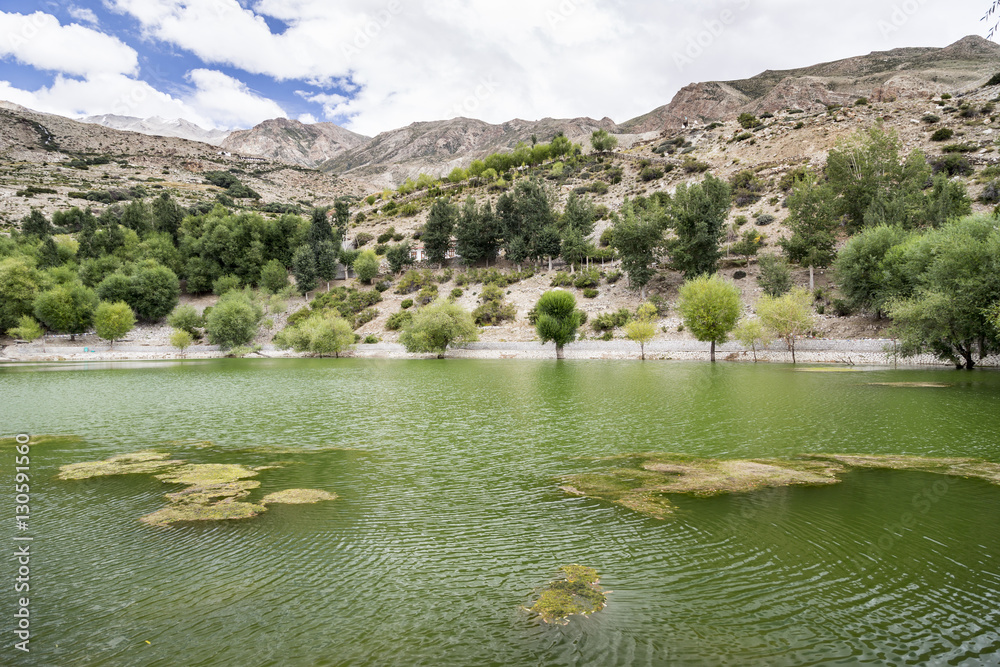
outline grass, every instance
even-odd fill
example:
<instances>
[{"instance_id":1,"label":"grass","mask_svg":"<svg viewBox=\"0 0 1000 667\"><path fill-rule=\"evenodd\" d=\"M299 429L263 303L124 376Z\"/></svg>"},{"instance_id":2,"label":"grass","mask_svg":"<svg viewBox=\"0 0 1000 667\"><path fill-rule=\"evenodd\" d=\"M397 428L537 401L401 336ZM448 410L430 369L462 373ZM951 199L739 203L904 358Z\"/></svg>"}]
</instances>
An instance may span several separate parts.
<instances>
[{"instance_id":1,"label":"grass","mask_svg":"<svg viewBox=\"0 0 1000 667\"><path fill-rule=\"evenodd\" d=\"M812 454L786 459L740 459L724 460L665 453L625 454L605 460L618 462L618 467L599 472L567 476L560 488L567 493L614 503L654 518L663 519L677 510L668 497L672 494L706 497L724 494L753 492L762 489L792 486L816 486L840 483L840 476L854 468L910 470L985 480L1000 485L1000 464L976 459L960 458L932 458L888 455Z\"/></svg>"}]
</instances>

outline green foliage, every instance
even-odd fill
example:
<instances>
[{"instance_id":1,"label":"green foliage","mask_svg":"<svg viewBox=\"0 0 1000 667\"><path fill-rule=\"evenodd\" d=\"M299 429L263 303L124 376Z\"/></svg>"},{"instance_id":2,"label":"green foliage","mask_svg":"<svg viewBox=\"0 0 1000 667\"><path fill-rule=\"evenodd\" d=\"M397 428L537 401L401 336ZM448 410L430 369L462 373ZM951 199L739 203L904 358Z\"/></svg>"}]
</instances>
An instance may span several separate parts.
<instances>
[{"instance_id":1,"label":"green foliage","mask_svg":"<svg viewBox=\"0 0 1000 667\"><path fill-rule=\"evenodd\" d=\"M505 303L505 295L502 288L493 284L486 284L479 297L480 305L473 311L472 316L476 326L496 326L507 320L513 321L516 317L516 306Z\"/></svg>"},{"instance_id":2,"label":"green foliage","mask_svg":"<svg viewBox=\"0 0 1000 667\"><path fill-rule=\"evenodd\" d=\"M939 174L946 175L950 177L957 176L966 176L972 174L974 170L968 158L960 154L953 153L936 159L931 162L932 169L934 174Z\"/></svg>"},{"instance_id":3,"label":"green foliage","mask_svg":"<svg viewBox=\"0 0 1000 667\"><path fill-rule=\"evenodd\" d=\"M302 245L296 251L293 257L292 264L292 271L296 281L297 288L303 296L318 286L315 252L309 245Z\"/></svg>"},{"instance_id":4,"label":"green foliage","mask_svg":"<svg viewBox=\"0 0 1000 667\"><path fill-rule=\"evenodd\" d=\"M738 122L743 129L752 129L762 125L761 121L753 114L745 112L738 115Z\"/></svg>"},{"instance_id":5,"label":"green foliage","mask_svg":"<svg viewBox=\"0 0 1000 667\"><path fill-rule=\"evenodd\" d=\"M880 314L885 311L889 302L897 296L897 286L889 282L886 278L897 254L889 255L891 249L905 241L909 235L900 228L881 225L865 231L851 238L839 254L835 263L836 273L840 288L850 305L855 308L871 311Z\"/></svg>"},{"instance_id":6,"label":"green foliage","mask_svg":"<svg viewBox=\"0 0 1000 667\"><path fill-rule=\"evenodd\" d=\"M641 352L641 357L644 361L644 346L654 338L656 333L656 327L654 321L657 315L657 308L648 302L640 306L637 312L636 318L629 322L625 326L625 333L627 338L632 341L640 344Z\"/></svg>"},{"instance_id":7,"label":"green foliage","mask_svg":"<svg viewBox=\"0 0 1000 667\"><path fill-rule=\"evenodd\" d=\"M395 291L398 294L408 294L416 292L425 287L434 283L434 277L432 272L428 270L423 271L411 270L406 273L400 280Z\"/></svg>"},{"instance_id":8,"label":"green foliage","mask_svg":"<svg viewBox=\"0 0 1000 667\"><path fill-rule=\"evenodd\" d=\"M664 216L657 206L637 211L631 204L626 204L620 217L613 221L612 247L620 254L623 269L628 276L632 287L644 289L655 273L654 265L658 252L662 249L664 241L663 236L666 222Z\"/></svg>"},{"instance_id":9,"label":"green foliage","mask_svg":"<svg viewBox=\"0 0 1000 667\"><path fill-rule=\"evenodd\" d=\"M413 320L413 313L406 310L402 310L389 316L386 325L386 329L390 331L399 331Z\"/></svg>"},{"instance_id":10,"label":"green foliage","mask_svg":"<svg viewBox=\"0 0 1000 667\"><path fill-rule=\"evenodd\" d=\"M378 310L374 308L368 308L358 313L354 320L353 328L358 328L374 320L379 314Z\"/></svg>"},{"instance_id":11,"label":"green foliage","mask_svg":"<svg viewBox=\"0 0 1000 667\"><path fill-rule=\"evenodd\" d=\"M478 339L477 329L470 313L454 302L442 300L418 310L413 319L404 329L399 340L410 353L436 353L439 358L443 358L448 347L457 343L473 342Z\"/></svg>"},{"instance_id":12,"label":"green foliage","mask_svg":"<svg viewBox=\"0 0 1000 667\"><path fill-rule=\"evenodd\" d=\"M46 218L42 212L37 209L32 209L21 221L21 232L23 235L43 239L49 237L54 231L50 221Z\"/></svg>"},{"instance_id":13,"label":"green foliage","mask_svg":"<svg viewBox=\"0 0 1000 667\"><path fill-rule=\"evenodd\" d=\"M543 230L557 226L557 217L553 209L551 195L538 180L519 180L512 193L506 193L498 199L496 213L499 235L502 239L506 258L518 266L530 257L542 257L539 251L545 244L536 243L536 239Z\"/></svg>"},{"instance_id":14,"label":"green foliage","mask_svg":"<svg viewBox=\"0 0 1000 667\"><path fill-rule=\"evenodd\" d=\"M188 332L193 336L198 336L198 329L204 326L204 322L202 317L192 305L182 305L175 308L167 318L167 322L171 327Z\"/></svg>"},{"instance_id":15,"label":"green foliage","mask_svg":"<svg viewBox=\"0 0 1000 667\"><path fill-rule=\"evenodd\" d=\"M711 359L715 362L715 345L726 342L729 334L734 328L741 311L740 292L735 285L717 276L703 275L688 281L680 288L678 310L683 319L685 328L691 332L697 340L711 343Z\"/></svg>"},{"instance_id":16,"label":"green foliage","mask_svg":"<svg viewBox=\"0 0 1000 667\"><path fill-rule=\"evenodd\" d=\"M972 369L977 360L1000 350L1000 337L990 318L991 310L1000 299L1000 236L995 219L988 216L970 216L910 239L889 252L889 257L898 257L898 265L905 267L907 283L896 285L887 309L894 322L894 329L901 342L901 352L908 356L923 353L930 353L957 366Z\"/></svg>"},{"instance_id":17,"label":"green foliage","mask_svg":"<svg viewBox=\"0 0 1000 667\"><path fill-rule=\"evenodd\" d=\"M731 205L729 185L709 174L702 183L689 186L682 184L677 188L669 209L669 215L677 237L669 246L674 266L688 278L716 272L721 252L719 246Z\"/></svg>"},{"instance_id":18,"label":"green foliage","mask_svg":"<svg viewBox=\"0 0 1000 667\"><path fill-rule=\"evenodd\" d=\"M190 332L182 329L174 329L169 338L171 346L178 349L182 354L193 342L193 337Z\"/></svg>"},{"instance_id":19,"label":"green foliage","mask_svg":"<svg viewBox=\"0 0 1000 667\"><path fill-rule=\"evenodd\" d=\"M79 283L58 286L39 294L34 301L34 316L51 330L74 335L84 333L92 324L98 301L95 291Z\"/></svg>"},{"instance_id":20,"label":"green foliage","mask_svg":"<svg viewBox=\"0 0 1000 667\"><path fill-rule=\"evenodd\" d=\"M733 205L739 207L747 206L760 200L764 191L765 185L753 170L744 170L731 177L729 182L731 190Z\"/></svg>"},{"instance_id":21,"label":"green foliage","mask_svg":"<svg viewBox=\"0 0 1000 667\"><path fill-rule=\"evenodd\" d=\"M323 357L331 354L336 357L354 345L355 337L351 325L336 313L328 311L314 314L306 319L288 327L275 337L275 344L282 349L291 348L298 352L308 352Z\"/></svg>"},{"instance_id":22,"label":"green foliage","mask_svg":"<svg viewBox=\"0 0 1000 667\"><path fill-rule=\"evenodd\" d=\"M239 277L232 275L224 275L213 281L213 293L218 296L221 296L233 290L239 290L241 286Z\"/></svg>"},{"instance_id":23,"label":"green foliage","mask_svg":"<svg viewBox=\"0 0 1000 667\"><path fill-rule=\"evenodd\" d=\"M557 350L557 358L563 358L563 347L574 340L580 324L580 318L576 309L576 301L572 293L561 290L552 290L543 294L535 306L536 314L536 320L535 327L540 339L543 344L549 341L555 342Z\"/></svg>"},{"instance_id":24,"label":"green foliage","mask_svg":"<svg viewBox=\"0 0 1000 667\"><path fill-rule=\"evenodd\" d=\"M640 170L639 177L643 182L648 182L662 178L665 172L662 168L652 166L648 166Z\"/></svg>"},{"instance_id":25,"label":"green foliage","mask_svg":"<svg viewBox=\"0 0 1000 667\"><path fill-rule=\"evenodd\" d=\"M260 286L264 291L276 294L283 290L289 285L288 276L288 272L284 265L277 259L272 259L265 264L261 271Z\"/></svg>"},{"instance_id":26,"label":"green foliage","mask_svg":"<svg viewBox=\"0 0 1000 667\"><path fill-rule=\"evenodd\" d=\"M757 349L767 347L773 339L773 334L764 324L759 318L743 317L739 321L733 330L732 335L738 341L746 348L750 348L753 354L754 362L757 362L756 353Z\"/></svg>"},{"instance_id":27,"label":"green foliage","mask_svg":"<svg viewBox=\"0 0 1000 667\"><path fill-rule=\"evenodd\" d=\"M426 305L438 298L439 290L438 285L434 284L428 284L421 288L416 298L416 302L421 305Z\"/></svg>"},{"instance_id":28,"label":"green foliage","mask_svg":"<svg viewBox=\"0 0 1000 667\"><path fill-rule=\"evenodd\" d=\"M0 330L5 330L18 325L18 321L22 316L32 314L34 309L34 302L41 288L42 277L32 263L25 257L19 256L0 259Z\"/></svg>"},{"instance_id":29,"label":"green foliage","mask_svg":"<svg viewBox=\"0 0 1000 667\"><path fill-rule=\"evenodd\" d=\"M808 290L801 288L795 288L780 297L762 296L757 305L757 314L763 324L779 338L783 339L791 352L793 363L795 363L795 344L796 338L806 333L814 326L815 320L812 309L812 297Z\"/></svg>"},{"instance_id":30,"label":"green foliage","mask_svg":"<svg viewBox=\"0 0 1000 667\"><path fill-rule=\"evenodd\" d=\"M400 243L389 247L386 252L386 259L389 264L390 270L393 274L397 274L406 266L412 264L410 256L410 243Z\"/></svg>"},{"instance_id":31,"label":"green foliage","mask_svg":"<svg viewBox=\"0 0 1000 667\"><path fill-rule=\"evenodd\" d=\"M127 303L121 301L114 303L100 302L94 315L94 324L98 337L110 341L112 349L114 341L122 338L135 327L135 315Z\"/></svg>"},{"instance_id":32,"label":"green foliage","mask_svg":"<svg viewBox=\"0 0 1000 667\"><path fill-rule=\"evenodd\" d=\"M451 245L452 234L459 219L459 209L446 198L440 198L435 201L430 210L422 239L428 259L432 263L443 264Z\"/></svg>"},{"instance_id":33,"label":"green foliage","mask_svg":"<svg viewBox=\"0 0 1000 667\"><path fill-rule=\"evenodd\" d=\"M617 147L618 143L617 137L610 135L606 130L598 129L593 132L590 139L591 145L595 151L603 153L612 151Z\"/></svg>"},{"instance_id":34,"label":"green foliage","mask_svg":"<svg viewBox=\"0 0 1000 667\"><path fill-rule=\"evenodd\" d=\"M625 326L632 318L632 313L626 308L622 308L617 311L604 313L597 316L591 323L592 329L596 332L607 332Z\"/></svg>"},{"instance_id":35,"label":"green foliage","mask_svg":"<svg viewBox=\"0 0 1000 667\"><path fill-rule=\"evenodd\" d=\"M600 272L595 268L591 269L585 270L579 272L573 282L573 286L579 289L594 288L598 286L600 282Z\"/></svg>"},{"instance_id":36,"label":"green foliage","mask_svg":"<svg viewBox=\"0 0 1000 667\"><path fill-rule=\"evenodd\" d=\"M931 135L930 139L931 141L940 142L950 140L954 135L954 131L949 128L940 128Z\"/></svg>"},{"instance_id":37,"label":"green foliage","mask_svg":"<svg viewBox=\"0 0 1000 667\"><path fill-rule=\"evenodd\" d=\"M781 240L781 247L790 259L804 266L825 267L830 265L835 258L836 230L839 224L833 208L833 194L827 186L819 185L812 174L807 174L803 179L798 181L788 199L790 214L786 222L792 233L791 237Z\"/></svg>"},{"instance_id":38,"label":"green foliage","mask_svg":"<svg viewBox=\"0 0 1000 667\"><path fill-rule=\"evenodd\" d=\"M776 297L786 293L792 288L791 268L787 261L782 257L770 254L765 254L758 259L759 273L757 281L766 295Z\"/></svg>"},{"instance_id":39,"label":"green foliage","mask_svg":"<svg viewBox=\"0 0 1000 667\"><path fill-rule=\"evenodd\" d=\"M178 303L180 292L179 281L175 273L168 268L154 263L143 264L131 277L131 293L130 298L124 299L131 307L140 321L155 322L167 316Z\"/></svg>"},{"instance_id":40,"label":"green foliage","mask_svg":"<svg viewBox=\"0 0 1000 667\"><path fill-rule=\"evenodd\" d=\"M250 343L253 339L256 333L258 325L263 316L262 309L251 300L244 292L232 291L222 296L206 317L206 329L210 342L225 349Z\"/></svg>"},{"instance_id":41,"label":"green foliage","mask_svg":"<svg viewBox=\"0 0 1000 667\"><path fill-rule=\"evenodd\" d=\"M378 274L380 267L380 261L373 250L368 249L362 252L355 261L353 267L358 279L363 283L370 284Z\"/></svg>"},{"instance_id":42,"label":"green foliage","mask_svg":"<svg viewBox=\"0 0 1000 667\"><path fill-rule=\"evenodd\" d=\"M755 229L751 228L745 230L737 243L733 244L730 250L733 254L745 257L748 264L751 258L757 255L758 251L763 247L766 237L763 233Z\"/></svg>"},{"instance_id":43,"label":"green foliage","mask_svg":"<svg viewBox=\"0 0 1000 667\"><path fill-rule=\"evenodd\" d=\"M585 298L591 299L596 298L599 294L599 290L592 288L585 288L582 293Z\"/></svg>"},{"instance_id":44,"label":"green foliage","mask_svg":"<svg viewBox=\"0 0 1000 667\"><path fill-rule=\"evenodd\" d=\"M7 335L13 338L30 342L36 340L44 335L44 331L37 321L32 317L28 315L23 315L18 320L18 325L7 330Z\"/></svg>"}]
</instances>

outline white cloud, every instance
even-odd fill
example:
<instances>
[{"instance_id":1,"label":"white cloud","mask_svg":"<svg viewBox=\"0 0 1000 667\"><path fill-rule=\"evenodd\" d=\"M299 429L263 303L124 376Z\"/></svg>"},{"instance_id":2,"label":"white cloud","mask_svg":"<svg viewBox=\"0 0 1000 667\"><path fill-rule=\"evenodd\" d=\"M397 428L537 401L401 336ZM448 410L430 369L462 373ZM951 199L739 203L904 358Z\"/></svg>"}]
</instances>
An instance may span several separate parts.
<instances>
[{"instance_id":1,"label":"white cloud","mask_svg":"<svg viewBox=\"0 0 1000 667\"><path fill-rule=\"evenodd\" d=\"M85 23L96 26L99 22L95 13L90 9L72 5L68 7L68 13L74 18Z\"/></svg>"},{"instance_id":2,"label":"white cloud","mask_svg":"<svg viewBox=\"0 0 1000 667\"><path fill-rule=\"evenodd\" d=\"M0 58L14 58L21 63L43 70L53 71L68 75L83 76L98 74L131 74L137 72L138 60L136 51L116 38L77 24L61 25L56 17L40 12L27 15L0 11Z\"/></svg>"},{"instance_id":3,"label":"white cloud","mask_svg":"<svg viewBox=\"0 0 1000 667\"><path fill-rule=\"evenodd\" d=\"M187 78L195 87L194 93L186 100L188 104L213 120L213 125L229 128L248 127L267 119L287 116L280 105L253 92L243 83L221 72L204 69L197 69L188 73Z\"/></svg>"}]
</instances>

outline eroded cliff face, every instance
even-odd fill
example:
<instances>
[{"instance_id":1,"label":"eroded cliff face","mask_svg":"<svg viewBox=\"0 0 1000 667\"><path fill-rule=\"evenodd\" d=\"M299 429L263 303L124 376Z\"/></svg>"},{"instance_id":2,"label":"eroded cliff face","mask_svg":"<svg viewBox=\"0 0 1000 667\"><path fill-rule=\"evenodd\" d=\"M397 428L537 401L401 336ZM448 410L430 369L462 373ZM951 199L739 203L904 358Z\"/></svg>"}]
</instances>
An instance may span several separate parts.
<instances>
[{"instance_id":1,"label":"eroded cliff face","mask_svg":"<svg viewBox=\"0 0 1000 667\"><path fill-rule=\"evenodd\" d=\"M233 132L221 145L224 150L243 155L267 158L308 167L314 167L366 142L369 138L350 131L331 123L304 124L296 120L282 119L274 119L263 122L251 129Z\"/></svg>"}]
</instances>

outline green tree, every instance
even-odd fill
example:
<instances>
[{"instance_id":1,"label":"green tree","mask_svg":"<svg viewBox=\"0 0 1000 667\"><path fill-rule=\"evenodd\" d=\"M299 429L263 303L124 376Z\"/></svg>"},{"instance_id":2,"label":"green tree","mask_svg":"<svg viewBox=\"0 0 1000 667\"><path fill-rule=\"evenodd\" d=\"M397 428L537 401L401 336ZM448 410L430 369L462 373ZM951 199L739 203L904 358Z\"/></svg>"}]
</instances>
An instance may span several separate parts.
<instances>
[{"instance_id":1,"label":"green tree","mask_svg":"<svg viewBox=\"0 0 1000 667\"><path fill-rule=\"evenodd\" d=\"M454 344L478 341L478 331L469 312L457 304L446 300L440 300L435 303L421 308L404 328L399 340L410 353L436 353L439 358L444 358L447 348Z\"/></svg>"},{"instance_id":2,"label":"green tree","mask_svg":"<svg viewBox=\"0 0 1000 667\"><path fill-rule=\"evenodd\" d=\"M649 303L645 303L638 309L636 318L630 321L625 325L624 330L628 339L639 343L641 351L641 358L644 362L645 357L644 352L644 346L655 337L656 329L654 320L657 316L658 312L655 306Z\"/></svg>"},{"instance_id":3,"label":"green tree","mask_svg":"<svg viewBox=\"0 0 1000 667\"><path fill-rule=\"evenodd\" d=\"M550 290L542 295L536 305L535 310L537 316L535 327L542 344L551 341L555 343L557 359L562 360L564 356L564 346L574 341L581 322L580 314L576 309L576 300L572 293L562 290Z\"/></svg>"},{"instance_id":4,"label":"green tree","mask_svg":"<svg viewBox=\"0 0 1000 667\"><path fill-rule=\"evenodd\" d=\"M758 259L759 272L757 282L767 296L777 297L786 293L792 288L793 284L790 264L782 257L771 254L765 254Z\"/></svg>"},{"instance_id":5,"label":"green tree","mask_svg":"<svg viewBox=\"0 0 1000 667\"><path fill-rule=\"evenodd\" d=\"M731 205L730 187L727 183L708 174L702 183L689 186L682 184L678 187L668 209L670 218L677 237L670 245L671 258L675 267L688 278L716 272L721 255L720 244Z\"/></svg>"},{"instance_id":6,"label":"green tree","mask_svg":"<svg viewBox=\"0 0 1000 667\"><path fill-rule=\"evenodd\" d=\"M762 296L757 305L757 314L766 327L772 331L776 336L784 340L792 356L792 362L796 364L795 351L795 343L797 338L810 330L815 325L815 319L812 308L812 297L809 291L798 286L780 297Z\"/></svg>"},{"instance_id":7,"label":"green tree","mask_svg":"<svg viewBox=\"0 0 1000 667\"><path fill-rule=\"evenodd\" d=\"M589 200L579 197L576 192L571 192L567 200L561 219L562 228L572 228L578 230L584 238L593 234L596 217L596 210L594 206Z\"/></svg>"},{"instance_id":8,"label":"green tree","mask_svg":"<svg viewBox=\"0 0 1000 667\"><path fill-rule=\"evenodd\" d=\"M814 174L808 173L803 180L797 181L788 199L790 214L786 223L792 232L791 236L780 241L781 247L790 260L810 269L810 290L814 283L814 267L828 267L835 258L836 230L839 224L833 208L833 195L829 187L818 185Z\"/></svg>"},{"instance_id":9,"label":"green tree","mask_svg":"<svg viewBox=\"0 0 1000 667\"><path fill-rule=\"evenodd\" d=\"M50 222L39 209L33 209L21 220L21 231L22 235L43 239L51 236L54 231Z\"/></svg>"},{"instance_id":10,"label":"green tree","mask_svg":"<svg viewBox=\"0 0 1000 667\"><path fill-rule=\"evenodd\" d=\"M900 296L891 289L886 277L886 260L890 249L907 239L907 232L900 228L881 225L866 230L850 239L841 250L835 263L835 269L841 291L853 307L871 311L880 317L891 300Z\"/></svg>"},{"instance_id":11,"label":"green tree","mask_svg":"<svg viewBox=\"0 0 1000 667\"><path fill-rule=\"evenodd\" d=\"M456 246L456 251L466 265L471 266L482 260L489 261L496 258L499 248L497 222L489 200L481 207L477 206L476 200L470 195L463 206L455 228Z\"/></svg>"},{"instance_id":12,"label":"green tree","mask_svg":"<svg viewBox=\"0 0 1000 667\"><path fill-rule=\"evenodd\" d=\"M244 292L232 291L222 296L206 317L206 329L210 342L225 349L250 343L256 334L258 324L263 316L262 309L252 301Z\"/></svg>"},{"instance_id":13,"label":"green tree","mask_svg":"<svg viewBox=\"0 0 1000 667\"><path fill-rule=\"evenodd\" d=\"M298 352L307 352L323 356L332 355L336 357L341 353L349 349L355 343L355 336L351 325L335 311L327 311L314 314L305 320L287 328L275 338L275 342L281 350L291 348Z\"/></svg>"},{"instance_id":14,"label":"green tree","mask_svg":"<svg viewBox=\"0 0 1000 667\"><path fill-rule=\"evenodd\" d=\"M773 338L772 333L759 318L743 317L739 321L733 331L733 337L745 347L752 350L754 363L757 363L756 351L758 347L763 348L770 344Z\"/></svg>"},{"instance_id":15,"label":"green tree","mask_svg":"<svg viewBox=\"0 0 1000 667\"><path fill-rule=\"evenodd\" d=\"M59 332L71 334L71 339L75 340L75 335L83 333L93 324L94 315L98 302L95 292L79 283L61 285L40 294L35 298L34 309L35 317L50 329Z\"/></svg>"},{"instance_id":16,"label":"green tree","mask_svg":"<svg viewBox=\"0 0 1000 667\"><path fill-rule=\"evenodd\" d=\"M568 225L563 234L560 252L564 260L571 265L571 269L575 271L577 266L583 264L586 259L589 247L581 231L574 227Z\"/></svg>"},{"instance_id":17,"label":"green tree","mask_svg":"<svg viewBox=\"0 0 1000 667\"><path fill-rule=\"evenodd\" d=\"M204 326L204 321L202 317L192 305L180 305L175 308L167 318L167 323L173 328L185 331L195 337L198 333L198 329Z\"/></svg>"},{"instance_id":18,"label":"green tree","mask_svg":"<svg viewBox=\"0 0 1000 667\"><path fill-rule=\"evenodd\" d=\"M679 291L678 309L683 319L685 327L701 342L711 342L710 353L710 360L715 363L715 346L726 342L738 319L741 311L740 291L735 285L717 276L702 276L686 281Z\"/></svg>"},{"instance_id":19,"label":"green tree","mask_svg":"<svg viewBox=\"0 0 1000 667\"><path fill-rule=\"evenodd\" d=\"M175 273L166 267L153 263L141 265L131 278L131 298L126 300L141 321L154 322L166 317L178 303L180 291L179 281Z\"/></svg>"},{"instance_id":20,"label":"green tree","mask_svg":"<svg viewBox=\"0 0 1000 667\"><path fill-rule=\"evenodd\" d=\"M324 240L319 243L315 253L316 278L326 282L328 291L330 282L336 278L338 267L338 259L339 253L334 243L328 240Z\"/></svg>"},{"instance_id":21,"label":"green tree","mask_svg":"<svg viewBox=\"0 0 1000 667\"><path fill-rule=\"evenodd\" d=\"M177 240L181 224L184 218L184 211L172 198L168 192L162 192L159 197L153 200L151 208L153 230L169 234L172 239Z\"/></svg>"},{"instance_id":22,"label":"green tree","mask_svg":"<svg viewBox=\"0 0 1000 667\"><path fill-rule=\"evenodd\" d=\"M292 264L292 269L299 292L304 296L317 287L317 273L316 268L315 255L311 247L307 245L302 245L295 253Z\"/></svg>"},{"instance_id":23,"label":"green tree","mask_svg":"<svg viewBox=\"0 0 1000 667\"><path fill-rule=\"evenodd\" d=\"M341 199L336 202L334 207L335 213L334 218L337 231L336 239L338 246L346 238L350 219L350 214L349 205L347 201Z\"/></svg>"},{"instance_id":24,"label":"green tree","mask_svg":"<svg viewBox=\"0 0 1000 667\"><path fill-rule=\"evenodd\" d=\"M28 315L22 315L18 321L18 326L11 328L7 330L7 335L13 338L31 342L40 338L44 335L44 331L35 319Z\"/></svg>"},{"instance_id":25,"label":"green tree","mask_svg":"<svg viewBox=\"0 0 1000 667\"><path fill-rule=\"evenodd\" d=\"M759 250L763 247L766 236L755 228L751 227L744 231L739 241L732 246L730 250L733 254L745 257L748 267L752 257L756 256Z\"/></svg>"},{"instance_id":26,"label":"green tree","mask_svg":"<svg viewBox=\"0 0 1000 667\"><path fill-rule=\"evenodd\" d=\"M353 267L358 279L363 283L369 284L377 277L380 267L380 261L374 250L368 249L361 252L361 253L355 261Z\"/></svg>"},{"instance_id":27,"label":"green tree","mask_svg":"<svg viewBox=\"0 0 1000 667\"><path fill-rule=\"evenodd\" d=\"M967 217L926 233L901 247L902 264L914 281L908 296L900 296L889 302L888 311L893 320L895 332L901 343L901 353L905 356L930 353L961 368L973 369L978 360L1000 350L1000 337L990 317L991 309L1000 298L1000 235L994 218L984 215Z\"/></svg>"},{"instance_id":28,"label":"green tree","mask_svg":"<svg viewBox=\"0 0 1000 667\"><path fill-rule=\"evenodd\" d=\"M629 278L631 286L640 290L641 298L645 299L647 285L655 274L654 264L659 250L663 247L665 220L658 207L644 208L637 211L631 203L627 203L620 216L616 217L613 223L611 244L621 257L622 267Z\"/></svg>"},{"instance_id":29,"label":"green tree","mask_svg":"<svg viewBox=\"0 0 1000 667\"><path fill-rule=\"evenodd\" d=\"M606 130L598 129L593 132L590 139L593 149L598 152L603 153L609 152L613 150L617 147L618 143L617 137L610 135Z\"/></svg>"},{"instance_id":30,"label":"green tree","mask_svg":"<svg viewBox=\"0 0 1000 667\"><path fill-rule=\"evenodd\" d=\"M412 260L410 256L410 252L411 248L410 244L407 242L390 246L386 253L386 259L389 264L390 270L393 274L398 274L406 266L412 264Z\"/></svg>"},{"instance_id":31,"label":"green tree","mask_svg":"<svg viewBox=\"0 0 1000 667\"><path fill-rule=\"evenodd\" d=\"M513 192L504 193L497 201L496 216L506 258L518 266L525 260L529 258L535 245L534 240L536 235L550 225L557 224L557 217L553 209L552 196L538 180L519 180Z\"/></svg>"},{"instance_id":32,"label":"green tree","mask_svg":"<svg viewBox=\"0 0 1000 667\"><path fill-rule=\"evenodd\" d=\"M265 264L261 272L260 285L263 290L273 294L280 292L288 286L288 272L284 265L277 259L272 259Z\"/></svg>"},{"instance_id":33,"label":"green tree","mask_svg":"<svg viewBox=\"0 0 1000 667\"><path fill-rule=\"evenodd\" d=\"M193 343L193 337L190 332L182 329L174 329L169 338L171 346L178 349L182 355L184 354L186 349Z\"/></svg>"},{"instance_id":34,"label":"green tree","mask_svg":"<svg viewBox=\"0 0 1000 667\"><path fill-rule=\"evenodd\" d=\"M446 198L438 198L431 207L421 240L423 241L428 260L439 265L443 264L451 245L453 232L459 217L459 209Z\"/></svg>"},{"instance_id":35,"label":"green tree","mask_svg":"<svg viewBox=\"0 0 1000 667\"><path fill-rule=\"evenodd\" d=\"M114 341L122 338L135 327L135 316L130 306L122 300L116 303L100 302L97 307L94 317L94 323L97 335L102 339L110 341L110 346L112 350Z\"/></svg>"},{"instance_id":36,"label":"green tree","mask_svg":"<svg viewBox=\"0 0 1000 667\"><path fill-rule=\"evenodd\" d=\"M126 229L130 229L136 232L140 237L144 236L152 230L153 218L151 209L146 203L140 200L133 200L123 208L121 218L121 223Z\"/></svg>"},{"instance_id":37,"label":"green tree","mask_svg":"<svg viewBox=\"0 0 1000 667\"><path fill-rule=\"evenodd\" d=\"M0 330L4 330L18 325L19 317L33 313L35 300L41 288L42 277L29 259L21 255L0 260Z\"/></svg>"},{"instance_id":38,"label":"green tree","mask_svg":"<svg viewBox=\"0 0 1000 667\"><path fill-rule=\"evenodd\" d=\"M327 242L333 243L335 248L338 246L329 217L329 208L322 207L318 207L313 209L311 216L311 220L307 236L308 243L314 254L318 254L320 247L320 243Z\"/></svg>"}]
</instances>

